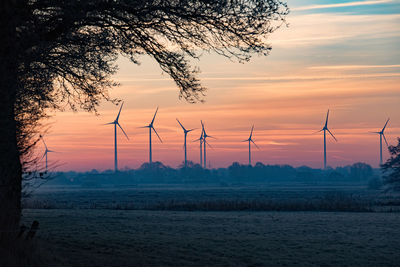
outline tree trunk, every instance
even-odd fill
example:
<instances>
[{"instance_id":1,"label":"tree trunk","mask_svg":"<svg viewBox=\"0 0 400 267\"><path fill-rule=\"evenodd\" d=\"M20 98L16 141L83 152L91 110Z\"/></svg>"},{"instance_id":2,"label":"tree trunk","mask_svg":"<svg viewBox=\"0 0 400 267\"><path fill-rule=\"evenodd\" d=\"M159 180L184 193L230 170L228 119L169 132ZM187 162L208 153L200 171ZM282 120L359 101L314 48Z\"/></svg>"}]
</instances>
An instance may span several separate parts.
<instances>
[{"instance_id":1,"label":"tree trunk","mask_svg":"<svg viewBox=\"0 0 400 267\"><path fill-rule=\"evenodd\" d=\"M16 1L10 0L2 0L0 3L0 9L3 13L0 17L0 35L3 39L0 43L0 160L0 244L10 245L9 242L14 239L18 233L21 210L21 189L22 171L17 142L15 116L14 108L18 83L17 62L18 48L16 27L18 18L17 14Z\"/></svg>"}]
</instances>

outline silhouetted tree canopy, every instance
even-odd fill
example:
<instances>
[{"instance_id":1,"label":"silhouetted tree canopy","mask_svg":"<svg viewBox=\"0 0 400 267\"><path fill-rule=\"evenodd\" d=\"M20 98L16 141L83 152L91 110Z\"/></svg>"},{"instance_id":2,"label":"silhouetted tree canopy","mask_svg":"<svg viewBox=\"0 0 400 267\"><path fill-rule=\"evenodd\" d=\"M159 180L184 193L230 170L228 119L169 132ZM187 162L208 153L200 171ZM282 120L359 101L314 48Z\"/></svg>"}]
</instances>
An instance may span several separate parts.
<instances>
[{"instance_id":1,"label":"silhouetted tree canopy","mask_svg":"<svg viewBox=\"0 0 400 267\"><path fill-rule=\"evenodd\" d=\"M119 55L127 57L137 65L139 55L149 55L159 64L160 68L174 80L180 92L180 96L190 102L201 101L205 91L197 76L197 69L191 66L190 59L198 59L203 51L210 51L241 62L248 61L253 54L267 55L271 48L267 41L268 35L278 28L284 21L288 11L286 4L278 0L122 0L1 0L0 5L1 14L0 21L0 98L0 153L4 158L0 163L0 210L9 212L9 216L3 216L0 220L0 228L17 227L19 220L22 167L21 163L37 140L34 136L41 120L46 117L49 109L63 109L68 106L75 110L79 108L94 112L102 99L119 102L108 95L108 89L117 85L111 78L117 70L116 61Z\"/></svg>"},{"instance_id":2,"label":"silhouetted tree canopy","mask_svg":"<svg viewBox=\"0 0 400 267\"><path fill-rule=\"evenodd\" d=\"M389 190L398 191L400 191L400 138L398 138L398 142L397 146L389 146L389 152L391 156L382 166L382 171L386 174L383 178L384 182L388 187Z\"/></svg>"},{"instance_id":3,"label":"silhouetted tree canopy","mask_svg":"<svg viewBox=\"0 0 400 267\"><path fill-rule=\"evenodd\" d=\"M138 56L146 54L154 58L164 72L174 80L180 91L180 96L191 102L199 101L205 90L196 76L197 70L190 65L189 58L199 59L202 51L212 51L224 56L243 62L249 60L252 54L267 55L272 47L266 42L268 35L283 23L288 10L286 4L277 0L220 1L192 0L140 0L100 0L82 1L74 0L66 1L33 0L16 2L20 19L17 24L16 42L19 47L18 60L18 77L20 85L17 95L16 109L21 148L27 151L28 137L32 126L46 115L45 110L49 108L63 108L67 103L72 109L80 108L93 111L102 99L111 100L106 90L117 84L110 79L117 69L115 62L120 54L129 58L138 65Z\"/></svg>"}]
</instances>

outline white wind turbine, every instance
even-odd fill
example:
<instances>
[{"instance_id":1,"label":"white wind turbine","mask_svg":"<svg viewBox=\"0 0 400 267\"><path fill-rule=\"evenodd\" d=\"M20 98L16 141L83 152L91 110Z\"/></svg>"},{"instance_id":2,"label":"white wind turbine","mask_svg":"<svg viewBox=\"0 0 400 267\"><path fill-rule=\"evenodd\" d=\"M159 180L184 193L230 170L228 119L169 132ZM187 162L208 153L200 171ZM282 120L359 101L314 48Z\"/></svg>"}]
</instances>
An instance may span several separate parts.
<instances>
[{"instance_id":1,"label":"white wind turbine","mask_svg":"<svg viewBox=\"0 0 400 267\"><path fill-rule=\"evenodd\" d=\"M47 173L48 169L48 153L51 152L56 152L52 150L49 150L43 138L44 137L40 135L40 139L41 138L43 142L45 147L45 151L41 159L41 161L44 157L45 159L45 170Z\"/></svg>"},{"instance_id":2,"label":"white wind turbine","mask_svg":"<svg viewBox=\"0 0 400 267\"><path fill-rule=\"evenodd\" d=\"M208 137L215 138L215 137L208 135L207 134L205 130L205 128L203 122L201 121L202 126L203 138L203 156L204 164L204 168L207 168L206 153L206 145L210 146L211 147L208 143L207 140Z\"/></svg>"},{"instance_id":3,"label":"white wind turbine","mask_svg":"<svg viewBox=\"0 0 400 267\"><path fill-rule=\"evenodd\" d=\"M153 130L157 136L161 143L162 143L162 141L160 137L155 129L153 125L154 123L155 118L158 110L158 106L157 108L154 115L152 120L150 124L146 126L140 127L143 128L149 128L149 160L150 166L152 163L152 130Z\"/></svg>"},{"instance_id":4,"label":"white wind turbine","mask_svg":"<svg viewBox=\"0 0 400 267\"><path fill-rule=\"evenodd\" d=\"M106 124L105 125L113 124L114 126L114 168L116 173L118 170L118 165L117 148L117 126L120 127L120 128L128 140L129 140L129 138L119 123L119 119L122 108L124 103L122 103L120 109L116 118L114 121Z\"/></svg>"},{"instance_id":5,"label":"white wind turbine","mask_svg":"<svg viewBox=\"0 0 400 267\"><path fill-rule=\"evenodd\" d=\"M182 125L180 121L176 118L177 121L183 130L184 132L184 152L185 160L184 159L185 167L186 169L187 165L187 141L186 143L187 139L187 134L195 129L190 129L188 130Z\"/></svg>"},{"instance_id":6,"label":"white wind turbine","mask_svg":"<svg viewBox=\"0 0 400 267\"><path fill-rule=\"evenodd\" d=\"M386 144L388 147L388 143L385 137L384 132L389 120L389 118L388 118L384 126L381 131L377 132L372 132L380 135L380 165L384 164L383 163L382 156L382 137L383 137Z\"/></svg>"},{"instance_id":7,"label":"white wind turbine","mask_svg":"<svg viewBox=\"0 0 400 267\"><path fill-rule=\"evenodd\" d=\"M326 169L327 165L326 146L326 131L328 131L330 135L334 138L335 141L337 141L337 140L333 134L332 134L328 128L329 108L327 112L326 121L324 127L319 131L318 132L324 131L324 169Z\"/></svg>"},{"instance_id":8,"label":"white wind turbine","mask_svg":"<svg viewBox=\"0 0 400 267\"><path fill-rule=\"evenodd\" d=\"M249 158L249 164L251 167L251 143L253 143L256 147L258 150L259 148L253 140L252 137L253 132L254 128L254 124L251 129L251 131L250 135L248 139L241 141L244 142L248 142Z\"/></svg>"}]
</instances>

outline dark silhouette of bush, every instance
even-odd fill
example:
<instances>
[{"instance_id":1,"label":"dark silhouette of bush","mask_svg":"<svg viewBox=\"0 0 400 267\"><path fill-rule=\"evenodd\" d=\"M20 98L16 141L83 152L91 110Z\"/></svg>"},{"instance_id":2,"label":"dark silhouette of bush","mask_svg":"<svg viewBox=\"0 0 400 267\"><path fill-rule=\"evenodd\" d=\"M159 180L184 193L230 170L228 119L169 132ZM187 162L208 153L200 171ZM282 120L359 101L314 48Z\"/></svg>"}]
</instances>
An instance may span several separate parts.
<instances>
[{"instance_id":1,"label":"dark silhouette of bush","mask_svg":"<svg viewBox=\"0 0 400 267\"><path fill-rule=\"evenodd\" d=\"M385 175L383 177L384 184L387 186L387 190L394 191L400 191L400 138L398 138L398 142L397 146L389 146L389 152L391 156L390 157L381 167Z\"/></svg>"}]
</instances>

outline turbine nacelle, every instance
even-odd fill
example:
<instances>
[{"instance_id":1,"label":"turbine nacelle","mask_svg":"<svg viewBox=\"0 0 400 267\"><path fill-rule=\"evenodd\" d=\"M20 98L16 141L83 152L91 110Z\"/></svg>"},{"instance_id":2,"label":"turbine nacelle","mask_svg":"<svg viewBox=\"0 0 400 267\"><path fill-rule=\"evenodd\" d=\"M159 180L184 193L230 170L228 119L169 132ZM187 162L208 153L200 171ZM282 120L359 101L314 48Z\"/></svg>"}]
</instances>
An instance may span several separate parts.
<instances>
[{"instance_id":1,"label":"turbine nacelle","mask_svg":"<svg viewBox=\"0 0 400 267\"><path fill-rule=\"evenodd\" d=\"M251 142L255 145L258 150L259 148L252 138L254 128L254 124L251 129L251 131L248 139L241 141L244 142Z\"/></svg>"},{"instance_id":2,"label":"turbine nacelle","mask_svg":"<svg viewBox=\"0 0 400 267\"><path fill-rule=\"evenodd\" d=\"M120 109L116 118L113 122L107 123L103 125L108 125L112 124L118 126L122 131L126 138L129 140L129 138L126 133L122 127L119 123L119 119L121 112L124 102L122 102Z\"/></svg>"},{"instance_id":3,"label":"turbine nacelle","mask_svg":"<svg viewBox=\"0 0 400 267\"><path fill-rule=\"evenodd\" d=\"M159 107L157 107L157 108L154 115L152 120L149 125L141 127L139 128L149 128L154 131L154 132L157 136L161 143L163 143L163 142L156 130L153 125L156 117L156 115L158 111Z\"/></svg>"},{"instance_id":4,"label":"turbine nacelle","mask_svg":"<svg viewBox=\"0 0 400 267\"><path fill-rule=\"evenodd\" d=\"M388 118L384 126L381 131L375 132L371 132L377 134L378 134L382 136L383 136L385 142L387 146L389 146L385 136L384 132L388 123L390 119L391 118Z\"/></svg>"},{"instance_id":5,"label":"turbine nacelle","mask_svg":"<svg viewBox=\"0 0 400 267\"><path fill-rule=\"evenodd\" d=\"M177 121L183 130L185 134L186 134L196 129L196 128L191 129L187 130L181 123L176 117L176 119Z\"/></svg>"},{"instance_id":6,"label":"turbine nacelle","mask_svg":"<svg viewBox=\"0 0 400 267\"><path fill-rule=\"evenodd\" d=\"M316 132L317 133L324 131L328 131L329 134L333 137L336 142L338 141L337 139L332 133L329 129L328 126L329 113L329 109L328 108L326 119L325 124L322 129Z\"/></svg>"}]
</instances>

